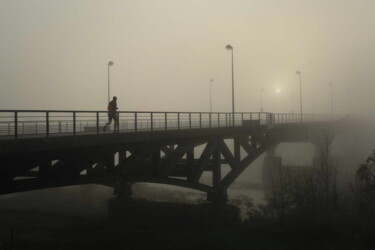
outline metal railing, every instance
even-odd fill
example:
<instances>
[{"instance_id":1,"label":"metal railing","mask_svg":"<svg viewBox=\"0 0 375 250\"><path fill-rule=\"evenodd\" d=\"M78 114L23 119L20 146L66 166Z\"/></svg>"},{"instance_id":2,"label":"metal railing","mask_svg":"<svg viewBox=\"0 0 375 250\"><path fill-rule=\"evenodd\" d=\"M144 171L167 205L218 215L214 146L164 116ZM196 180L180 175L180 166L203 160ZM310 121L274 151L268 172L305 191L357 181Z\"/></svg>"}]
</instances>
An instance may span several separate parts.
<instances>
[{"instance_id":1,"label":"metal railing","mask_svg":"<svg viewBox=\"0 0 375 250\"><path fill-rule=\"evenodd\" d=\"M277 124L282 124L332 120L337 118L327 114L303 114L302 118L300 114L284 113L248 112L227 113L209 112L141 112L121 111L117 113L118 115L118 126L117 130L112 132L122 133L126 132L157 131L210 128L258 125L266 125L270 127ZM67 111L45 110L0 110L0 139L11 139L40 137L63 136L73 136L87 134L107 134L103 130L104 125L108 122L107 112L103 111ZM114 128L114 121L110 126Z\"/></svg>"}]
</instances>

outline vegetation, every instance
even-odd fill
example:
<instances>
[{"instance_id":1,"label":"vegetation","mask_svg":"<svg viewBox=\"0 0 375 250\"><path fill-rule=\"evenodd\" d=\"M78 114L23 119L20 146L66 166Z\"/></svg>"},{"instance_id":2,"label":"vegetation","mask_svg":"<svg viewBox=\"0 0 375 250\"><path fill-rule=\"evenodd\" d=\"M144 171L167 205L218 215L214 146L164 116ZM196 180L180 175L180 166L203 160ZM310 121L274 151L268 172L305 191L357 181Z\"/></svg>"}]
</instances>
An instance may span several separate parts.
<instances>
[{"instance_id":1,"label":"vegetation","mask_svg":"<svg viewBox=\"0 0 375 250\"><path fill-rule=\"evenodd\" d=\"M346 187L342 187L340 192L337 183L338 168L330 154L330 142L329 133L324 133L317 144L319 162L311 169L300 171L280 168L278 175L273 177L273 191L266 204L257 208L249 209L248 218L244 223L245 230L248 234L259 233L266 235L272 235L293 241L303 242L306 246L326 246L347 248L351 249L370 248L375 247L373 236L375 232L375 174L373 170L374 166L361 165L354 180Z\"/></svg>"}]
</instances>

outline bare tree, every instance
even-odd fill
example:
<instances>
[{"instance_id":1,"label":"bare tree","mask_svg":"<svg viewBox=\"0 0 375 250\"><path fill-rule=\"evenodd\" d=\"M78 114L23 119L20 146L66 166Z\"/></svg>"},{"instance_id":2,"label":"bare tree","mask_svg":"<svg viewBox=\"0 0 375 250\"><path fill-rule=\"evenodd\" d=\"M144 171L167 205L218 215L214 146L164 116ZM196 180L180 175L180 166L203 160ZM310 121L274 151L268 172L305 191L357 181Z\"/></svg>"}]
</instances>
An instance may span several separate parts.
<instances>
[{"instance_id":1,"label":"bare tree","mask_svg":"<svg viewBox=\"0 0 375 250\"><path fill-rule=\"evenodd\" d=\"M317 156L318 160L314 167L315 176L315 180L318 188L318 192L321 196L322 204L326 210L332 209L336 205L337 201L337 181L338 169L331 153L331 146L334 136L334 132L328 127L324 127L320 132L316 139L315 144L317 151Z\"/></svg>"}]
</instances>

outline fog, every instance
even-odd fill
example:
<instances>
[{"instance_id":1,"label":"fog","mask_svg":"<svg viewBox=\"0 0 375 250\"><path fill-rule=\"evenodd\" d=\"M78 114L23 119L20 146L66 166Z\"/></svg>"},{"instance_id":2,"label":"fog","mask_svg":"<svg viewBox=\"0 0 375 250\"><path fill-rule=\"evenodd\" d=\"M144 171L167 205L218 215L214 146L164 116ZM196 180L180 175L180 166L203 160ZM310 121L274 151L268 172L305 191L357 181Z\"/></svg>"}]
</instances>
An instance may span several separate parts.
<instances>
[{"instance_id":1,"label":"fog","mask_svg":"<svg viewBox=\"0 0 375 250\"><path fill-rule=\"evenodd\" d=\"M212 82L212 112L232 112L232 76L231 51L226 50L227 43L233 47L235 112L256 112L261 111L282 113L299 112L302 104L304 113L327 113L346 114L369 118L365 123L334 132L335 136L329 152L338 168L339 203L333 198L332 203L344 210L332 209L332 218L337 219L333 227L342 228L341 220L346 227L337 237L344 246L346 238L355 231L352 239L366 239L367 232L372 243L375 229L375 214L352 208L345 210L350 201L348 193L358 197L360 193L351 190L356 171L375 147L374 85L375 73L375 24L374 19L375 1L370 0L180 0L0 0L0 110L107 110L107 96L118 96L119 111L210 111L210 82ZM176 239L176 249L182 249L178 244L189 246L197 237L184 234L186 238L181 238L178 230L171 236L159 233L150 241L143 238L153 230L141 228L132 233L114 228L106 221L110 202L114 200L113 189L97 185L85 185L33 191L0 196L0 243L6 247L10 226L14 227L19 244L40 249L38 241L42 239L53 247L86 242L93 244L102 240L116 247L149 244L149 248L159 246L158 238ZM263 163L266 152L255 160L236 180L228 190L229 203L239 206L243 217L260 216L249 212L256 205L268 205L262 188ZM206 199L206 193L174 186L138 183L132 186L134 199L198 204ZM282 166L311 167L317 152L312 143L283 142L271 150L276 157L281 157ZM318 200L315 206L301 206L302 218L316 220L318 225L316 231L311 230L313 237L323 234L335 237L333 233L322 231L320 222L333 222L321 215L330 215L330 200L326 198L323 211ZM233 248L232 242L246 242L247 246L257 245L249 240L254 235L250 227L236 235L228 246L215 239L227 239L226 233L211 231L209 237L198 235L202 238L213 239L220 248ZM246 226L253 225L258 234L260 228L276 228L284 223L275 223L264 213L254 221L248 220ZM212 173L204 173L200 183L212 184ZM231 169L228 165L222 165L223 177ZM375 203L365 203L369 211L375 211ZM301 71L302 96L300 96L300 79L296 72ZM294 240L292 233L284 233L280 239L288 235ZM232 141L227 145L233 152ZM307 220L300 223L315 225ZM345 223L352 216L354 222ZM263 245L270 241L266 236ZM348 190L339 190L344 185ZM302 232L298 226L296 232Z\"/></svg>"},{"instance_id":2,"label":"fog","mask_svg":"<svg viewBox=\"0 0 375 250\"><path fill-rule=\"evenodd\" d=\"M209 80L214 79L212 90L213 102L213 111L231 111L231 57L225 46L230 43L234 48L235 111L260 111L260 88L264 89L263 98L264 110L271 112L299 112L299 79L296 74L296 69L302 72L303 111L311 113L330 113L331 104L329 83L333 84L334 113L372 115L372 109L375 105L373 96L375 28L373 18L374 0L333 0L329 1L269 0L265 1L235 0L178 1L174 0L123 0L104 1L42 0L26 1L0 0L0 108L5 109L60 109L105 110L107 102L107 65L110 60L115 63L110 69L111 95L117 95L120 110L161 111L209 111Z\"/></svg>"}]
</instances>

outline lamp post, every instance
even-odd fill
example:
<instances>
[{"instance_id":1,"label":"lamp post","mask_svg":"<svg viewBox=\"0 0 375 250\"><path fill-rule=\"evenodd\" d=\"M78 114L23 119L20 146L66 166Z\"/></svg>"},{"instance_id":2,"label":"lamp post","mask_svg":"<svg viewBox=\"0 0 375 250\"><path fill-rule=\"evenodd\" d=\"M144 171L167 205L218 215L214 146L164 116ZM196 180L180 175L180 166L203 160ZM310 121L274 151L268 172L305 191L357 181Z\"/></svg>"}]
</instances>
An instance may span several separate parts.
<instances>
[{"instance_id":1,"label":"lamp post","mask_svg":"<svg viewBox=\"0 0 375 250\"><path fill-rule=\"evenodd\" d=\"M226 49L229 51L231 51L231 55L232 69L232 122L233 126L235 125L234 116L235 109L234 102L234 70L233 53L233 49L234 49L230 44L226 45Z\"/></svg>"},{"instance_id":2,"label":"lamp post","mask_svg":"<svg viewBox=\"0 0 375 250\"><path fill-rule=\"evenodd\" d=\"M329 83L330 88L331 102L331 114L333 118L334 115L334 111L333 96L333 87L332 83Z\"/></svg>"},{"instance_id":3,"label":"lamp post","mask_svg":"<svg viewBox=\"0 0 375 250\"><path fill-rule=\"evenodd\" d=\"M301 75L302 75L300 71L296 71L296 74L299 75L300 83L300 117L301 115L300 119L301 123L303 120L302 115L303 117L302 104L302 96L301 81L301 77L302 79Z\"/></svg>"},{"instance_id":4,"label":"lamp post","mask_svg":"<svg viewBox=\"0 0 375 250\"><path fill-rule=\"evenodd\" d=\"M291 103L291 113L294 114L294 94L291 94L290 105Z\"/></svg>"},{"instance_id":5,"label":"lamp post","mask_svg":"<svg viewBox=\"0 0 375 250\"><path fill-rule=\"evenodd\" d=\"M108 104L110 100L110 66L114 65L113 61L109 61L108 64Z\"/></svg>"},{"instance_id":6,"label":"lamp post","mask_svg":"<svg viewBox=\"0 0 375 250\"><path fill-rule=\"evenodd\" d=\"M214 79L210 79L210 112L212 112L212 82L214 82Z\"/></svg>"},{"instance_id":7,"label":"lamp post","mask_svg":"<svg viewBox=\"0 0 375 250\"><path fill-rule=\"evenodd\" d=\"M262 88L259 90L261 91L260 96L260 112L263 112L263 95L264 89Z\"/></svg>"}]
</instances>

